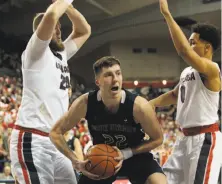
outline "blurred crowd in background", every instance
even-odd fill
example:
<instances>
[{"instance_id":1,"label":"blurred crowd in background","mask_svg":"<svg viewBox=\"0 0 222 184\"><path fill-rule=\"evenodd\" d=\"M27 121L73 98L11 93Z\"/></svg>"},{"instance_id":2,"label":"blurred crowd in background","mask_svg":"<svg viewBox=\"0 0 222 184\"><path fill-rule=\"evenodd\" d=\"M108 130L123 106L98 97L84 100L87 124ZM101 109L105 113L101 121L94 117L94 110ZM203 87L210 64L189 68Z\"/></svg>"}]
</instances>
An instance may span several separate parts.
<instances>
[{"instance_id":1,"label":"blurred crowd in background","mask_svg":"<svg viewBox=\"0 0 222 184\"><path fill-rule=\"evenodd\" d=\"M10 163L9 146L9 142L10 136L12 129L17 117L17 113L21 102L22 92L21 64L20 59L18 54L10 53L0 48L0 71L2 68L0 79L0 179L13 179L11 173ZM155 157L159 162L161 166L163 165L171 153L173 146L175 142L176 138L182 136L179 126L175 123L176 111L176 106L171 106L169 107L156 109L157 115L159 122L162 126L164 135L164 143L159 147L152 151ZM88 129L87 124L87 120L83 119L70 131L66 133L66 140L70 147L72 147L78 151L79 159L83 158L87 151L92 145L92 141ZM144 86L146 87L139 88L127 89L130 91L144 97L148 100L150 100L172 89L169 88L154 88L151 86ZM71 77L71 87L69 91L70 97L70 104L79 96L84 93L88 91L85 87L81 80L76 77ZM3 75L5 71L8 75ZM147 139L148 135L144 138ZM11 72L13 75L11 76Z\"/></svg>"},{"instance_id":2,"label":"blurred crowd in background","mask_svg":"<svg viewBox=\"0 0 222 184\"><path fill-rule=\"evenodd\" d=\"M22 80L20 77L16 77L2 76L0 79L0 174L0 179L12 179L10 168L9 142L10 135L14 124L16 120L18 110L21 103L22 91ZM153 151L155 156L161 165L165 162L167 158L170 154L174 143L177 137L181 135L180 131L177 124L175 124L175 113L176 109L173 105L171 107L157 110L157 116L163 128L164 136L165 140L163 145ZM79 141L83 156L85 154L90 146L92 146L92 141L88 129L86 120L82 119L69 133L68 131L67 142L75 137ZM72 95L70 98L70 104L74 100L84 92L85 92L85 88L82 84L78 84L72 91ZM154 90L156 94L150 94L146 96L152 96L152 97L160 95L163 91ZM139 95L144 96L143 93ZM142 89L138 91L143 91Z\"/></svg>"}]
</instances>

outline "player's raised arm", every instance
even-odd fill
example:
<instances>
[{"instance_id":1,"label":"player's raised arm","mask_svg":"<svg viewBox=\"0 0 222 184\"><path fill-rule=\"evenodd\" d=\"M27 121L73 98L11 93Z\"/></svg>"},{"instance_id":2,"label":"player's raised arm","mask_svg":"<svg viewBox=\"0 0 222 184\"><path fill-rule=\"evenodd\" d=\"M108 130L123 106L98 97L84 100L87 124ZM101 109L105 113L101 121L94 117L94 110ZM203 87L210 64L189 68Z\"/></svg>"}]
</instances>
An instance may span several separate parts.
<instances>
[{"instance_id":1,"label":"player's raised arm","mask_svg":"<svg viewBox=\"0 0 222 184\"><path fill-rule=\"evenodd\" d=\"M67 52L68 58L68 59L72 57L75 54L76 50L81 48L82 46L87 40L91 34L91 27L86 20L82 14L76 9L71 5L70 5L67 10L66 13L68 17L72 23L72 32L69 36L65 41L64 44ZM77 49L75 48L76 46L77 48ZM74 44L73 42L74 40Z\"/></svg>"},{"instance_id":2,"label":"player's raised arm","mask_svg":"<svg viewBox=\"0 0 222 184\"><path fill-rule=\"evenodd\" d=\"M201 39L199 38L191 38L189 43L186 37L177 23L176 23L169 10L167 0L159 0L160 6L160 10L164 17L166 21L175 47L179 55L185 60L187 64L191 66L201 73L208 77L209 78L215 78L215 75L218 76L219 69L215 63L209 61L213 58L208 59L202 56L204 54L195 52L193 48L195 44L199 44L199 52L209 52L209 51L214 49L210 43L209 45L209 42L202 43L197 43L197 39Z\"/></svg>"},{"instance_id":3,"label":"player's raised arm","mask_svg":"<svg viewBox=\"0 0 222 184\"><path fill-rule=\"evenodd\" d=\"M26 69L38 70L44 67L44 65L46 62L45 60L40 62L41 58L46 55L45 54L47 49L52 40L56 38L57 42L59 40L61 36L61 32L60 28L59 19L66 11L67 9L73 1L74 0L57 0L47 8L46 12L42 13L39 13L34 17L33 22L33 31L34 33L28 43L24 53L23 52L22 59L23 67Z\"/></svg>"},{"instance_id":4,"label":"player's raised arm","mask_svg":"<svg viewBox=\"0 0 222 184\"><path fill-rule=\"evenodd\" d=\"M39 39L43 40L47 40L51 39L54 30L59 19L66 11L69 6L73 1L74 0L57 0L52 4L50 5L44 14L44 15L36 31L36 33Z\"/></svg>"},{"instance_id":5,"label":"player's raised arm","mask_svg":"<svg viewBox=\"0 0 222 184\"><path fill-rule=\"evenodd\" d=\"M133 155L149 152L155 148L161 145L163 141L163 135L160 124L159 123L156 117L156 113L154 111L152 107L147 100L143 98L138 96L135 101L133 113L134 115L135 121L140 124L144 132L149 135L150 138L149 141L146 141L143 143L134 148L132 148L132 151Z\"/></svg>"}]
</instances>

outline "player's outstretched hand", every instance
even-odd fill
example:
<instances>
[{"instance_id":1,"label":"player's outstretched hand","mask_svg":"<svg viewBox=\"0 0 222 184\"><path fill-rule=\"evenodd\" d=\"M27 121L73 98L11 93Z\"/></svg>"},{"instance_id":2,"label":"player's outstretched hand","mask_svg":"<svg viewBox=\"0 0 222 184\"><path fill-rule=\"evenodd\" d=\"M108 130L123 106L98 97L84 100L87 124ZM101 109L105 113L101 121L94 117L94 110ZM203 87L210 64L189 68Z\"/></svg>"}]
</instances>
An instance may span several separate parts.
<instances>
[{"instance_id":1,"label":"player's outstretched hand","mask_svg":"<svg viewBox=\"0 0 222 184\"><path fill-rule=\"evenodd\" d=\"M171 13L169 11L168 4L167 0L159 0L160 8L161 13L164 15Z\"/></svg>"},{"instance_id":2,"label":"player's outstretched hand","mask_svg":"<svg viewBox=\"0 0 222 184\"><path fill-rule=\"evenodd\" d=\"M116 147L114 146L113 148L118 152L119 156L114 158L115 160L119 162L115 167L115 173L113 174L117 174L120 169L121 169L123 161L123 155L121 151Z\"/></svg>"},{"instance_id":3,"label":"player's outstretched hand","mask_svg":"<svg viewBox=\"0 0 222 184\"><path fill-rule=\"evenodd\" d=\"M91 163L89 162L91 161L87 160L84 161L76 160L73 162L73 165L74 169L80 172L84 175L91 179L96 180L100 180L100 176L98 175L93 174L86 170L86 165Z\"/></svg>"}]
</instances>

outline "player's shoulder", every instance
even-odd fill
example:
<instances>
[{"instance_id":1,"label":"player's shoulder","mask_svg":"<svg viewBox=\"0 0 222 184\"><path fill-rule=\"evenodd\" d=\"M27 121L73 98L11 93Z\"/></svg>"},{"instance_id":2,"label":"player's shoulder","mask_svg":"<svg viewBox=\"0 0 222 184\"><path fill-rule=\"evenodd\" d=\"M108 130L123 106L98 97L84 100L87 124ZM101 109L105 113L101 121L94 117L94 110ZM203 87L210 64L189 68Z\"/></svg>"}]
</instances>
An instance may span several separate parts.
<instances>
[{"instance_id":1,"label":"player's shoulder","mask_svg":"<svg viewBox=\"0 0 222 184\"><path fill-rule=\"evenodd\" d=\"M181 74L187 72L191 71L193 68L191 66L187 66L189 67L184 68Z\"/></svg>"},{"instance_id":2,"label":"player's shoulder","mask_svg":"<svg viewBox=\"0 0 222 184\"><path fill-rule=\"evenodd\" d=\"M183 78L194 69L190 66L189 66L185 68L184 68L181 73L180 76L180 78Z\"/></svg>"},{"instance_id":3,"label":"player's shoulder","mask_svg":"<svg viewBox=\"0 0 222 184\"><path fill-rule=\"evenodd\" d=\"M141 111L145 105L149 103L148 100L143 97L139 96L138 95L135 99L134 104L134 112Z\"/></svg>"},{"instance_id":4,"label":"player's shoulder","mask_svg":"<svg viewBox=\"0 0 222 184\"><path fill-rule=\"evenodd\" d=\"M210 77L211 79L215 78L218 78L218 73L220 73L220 68L218 64L218 63L215 62L207 58L201 58L204 60L208 63L208 67L207 69L212 71L210 76L207 77ZM200 74L201 73L196 70L197 69L192 68L192 70L193 70ZM201 75L205 76L207 75L203 73Z\"/></svg>"},{"instance_id":5,"label":"player's shoulder","mask_svg":"<svg viewBox=\"0 0 222 184\"><path fill-rule=\"evenodd\" d=\"M73 104L80 104L78 105L82 104L86 104L87 106L88 100L88 93L84 93L86 94L83 94L76 98L73 102Z\"/></svg>"},{"instance_id":6,"label":"player's shoulder","mask_svg":"<svg viewBox=\"0 0 222 184\"><path fill-rule=\"evenodd\" d=\"M50 53L51 51L49 47L49 43L51 40L44 41L39 38L38 37L36 33L37 32L34 32L29 40L25 49L23 52L23 54L30 52L33 54L31 55L35 55L35 53L37 57L40 53L38 51L39 49L44 48L44 53L48 52Z\"/></svg>"},{"instance_id":7,"label":"player's shoulder","mask_svg":"<svg viewBox=\"0 0 222 184\"><path fill-rule=\"evenodd\" d=\"M136 96L135 100L135 104L139 106L141 106L149 102L148 101L148 100L143 97L139 96Z\"/></svg>"},{"instance_id":8,"label":"player's shoulder","mask_svg":"<svg viewBox=\"0 0 222 184\"><path fill-rule=\"evenodd\" d=\"M79 97L79 101L80 100L85 103L87 104L88 103L89 93L90 92L83 94Z\"/></svg>"}]
</instances>

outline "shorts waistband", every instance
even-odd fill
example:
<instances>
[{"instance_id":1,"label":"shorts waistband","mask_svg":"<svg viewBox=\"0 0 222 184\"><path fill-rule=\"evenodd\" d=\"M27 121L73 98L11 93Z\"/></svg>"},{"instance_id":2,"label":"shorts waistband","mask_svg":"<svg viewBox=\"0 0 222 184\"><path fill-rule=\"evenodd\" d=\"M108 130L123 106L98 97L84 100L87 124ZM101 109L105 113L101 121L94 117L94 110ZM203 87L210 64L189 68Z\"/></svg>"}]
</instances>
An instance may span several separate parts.
<instances>
[{"instance_id":1,"label":"shorts waistband","mask_svg":"<svg viewBox=\"0 0 222 184\"><path fill-rule=\"evenodd\" d=\"M202 126L187 128L183 128L182 131L183 132L185 136L192 136L204 133L214 132L219 131L219 125L218 123L214 123L214 124Z\"/></svg>"},{"instance_id":2,"label":"shorts waistband","mask_svg":"<svg viewBox=\"0 0 222 184\"><path fill-rule=\"evenodd\" d=\"M18 130L25 132L27 132L40 135L43 136L49 137L49 133L44 132L36 129L31 128L27 128L19 126L20 125L16 125L12 128Z\"/></svg>"}]
</instances>

